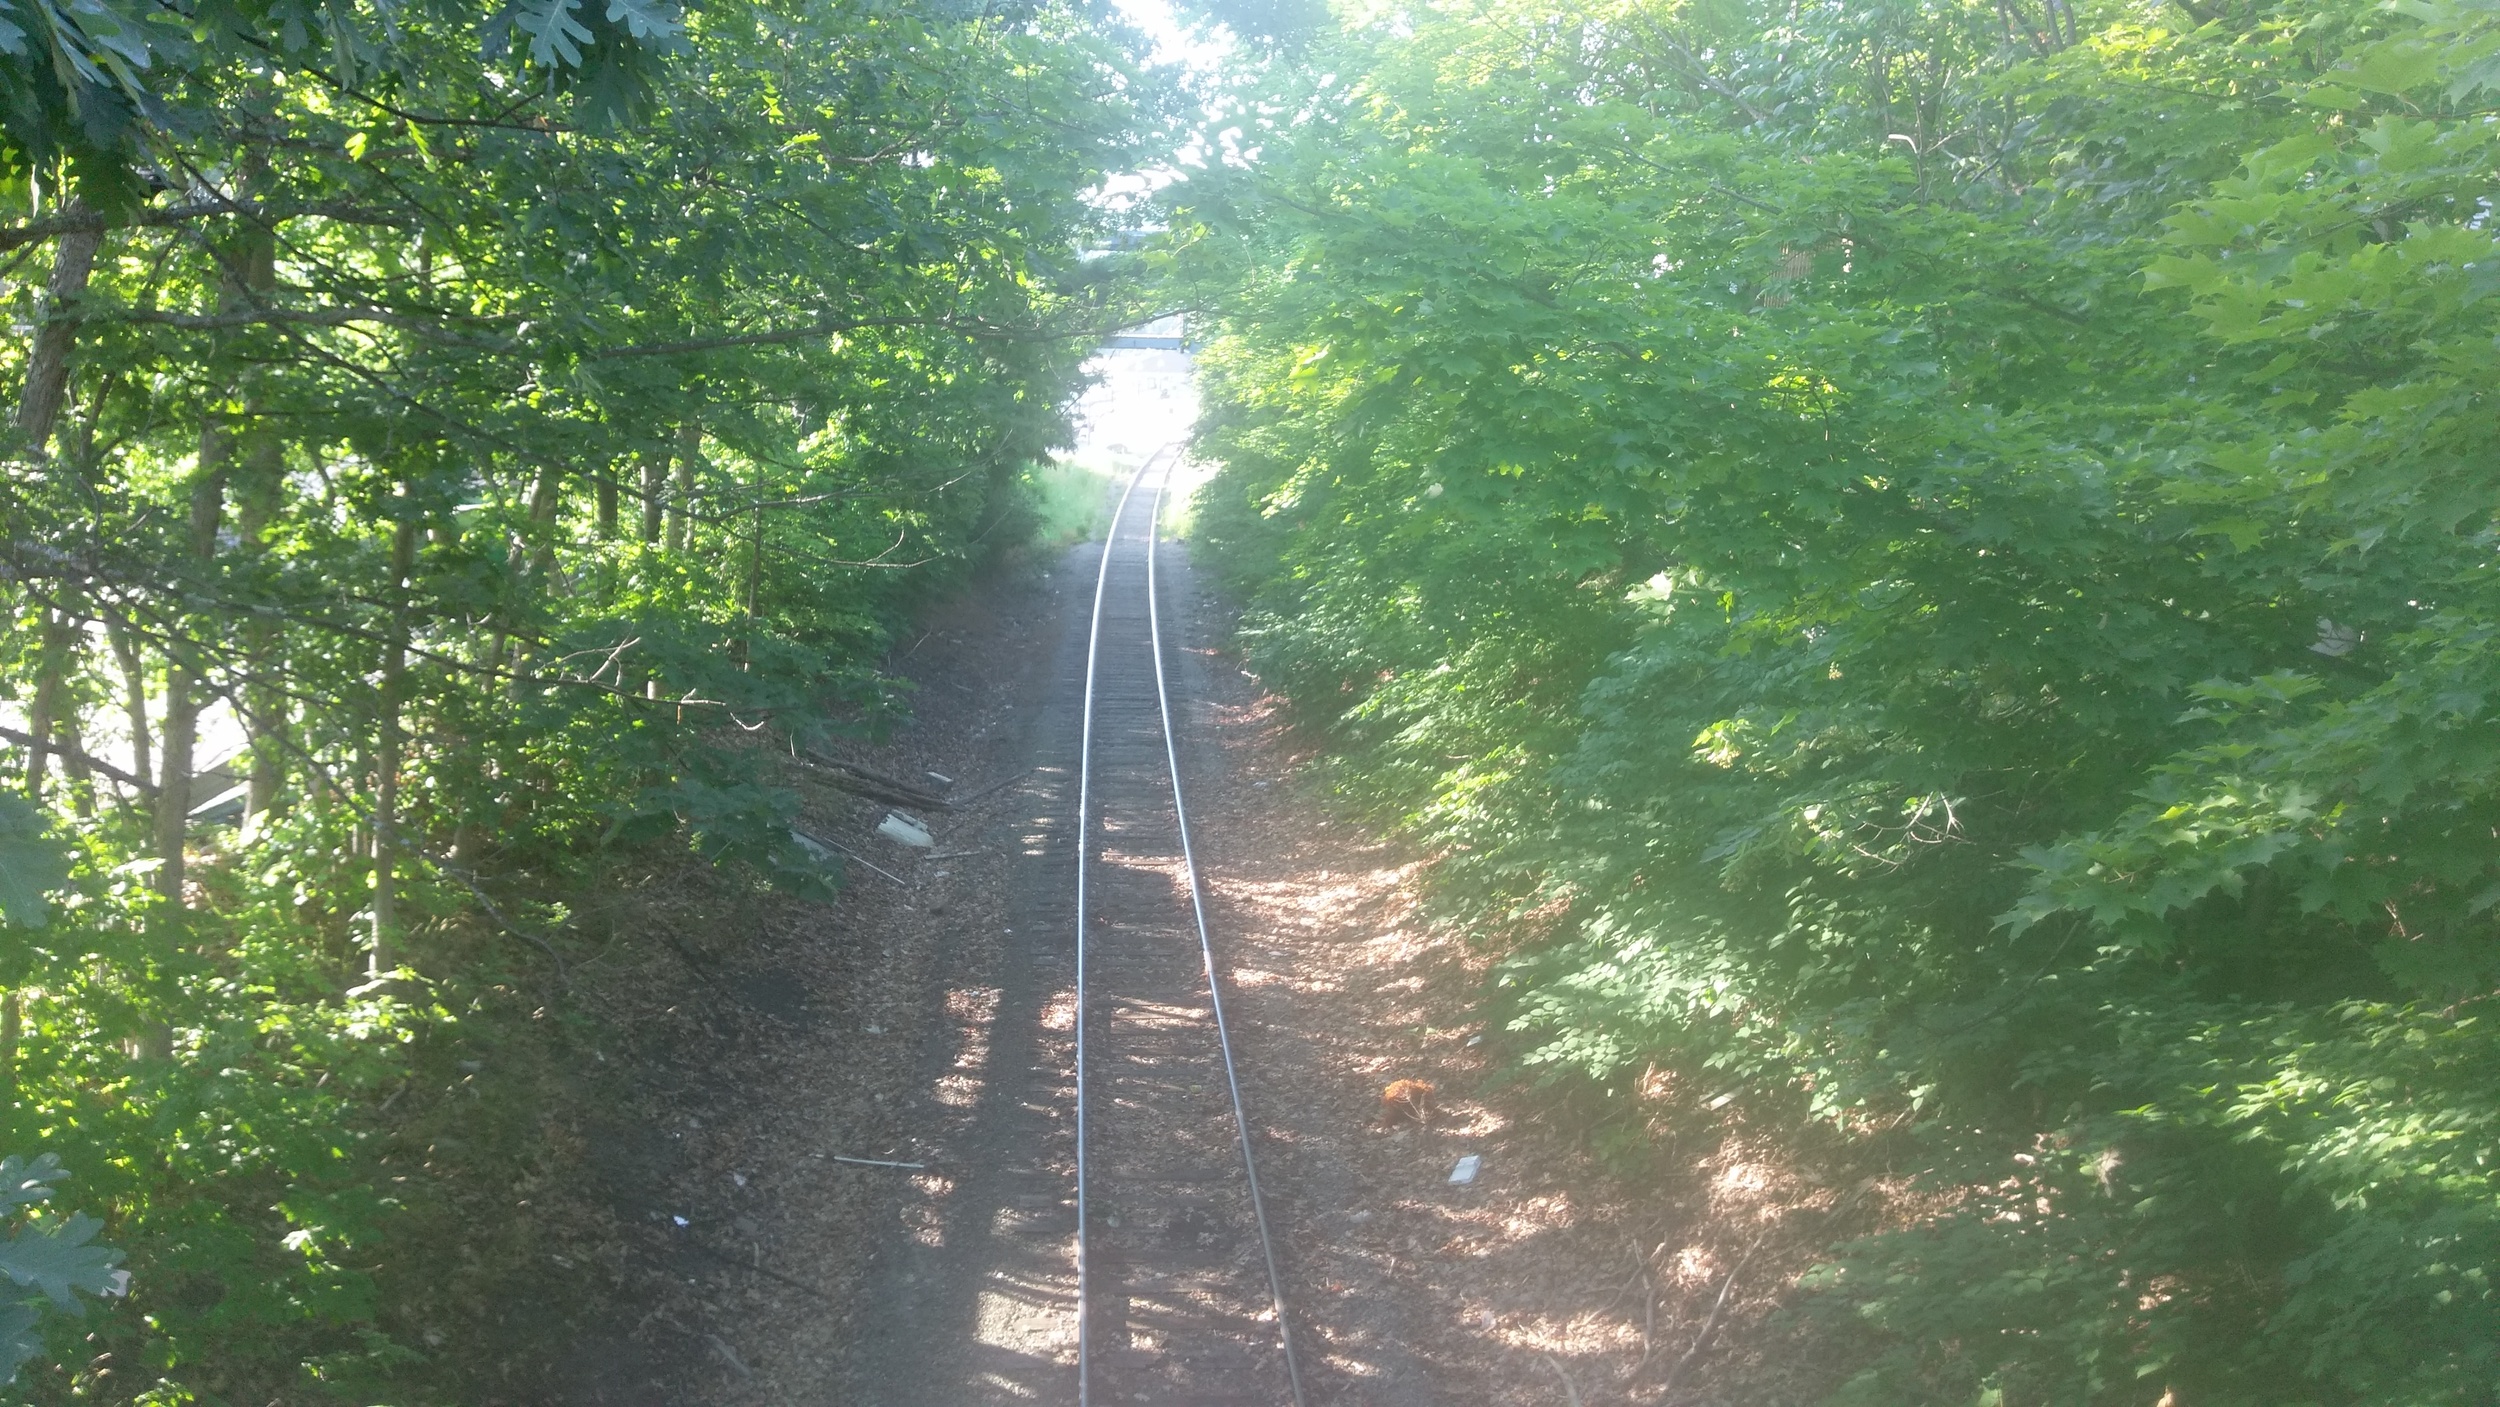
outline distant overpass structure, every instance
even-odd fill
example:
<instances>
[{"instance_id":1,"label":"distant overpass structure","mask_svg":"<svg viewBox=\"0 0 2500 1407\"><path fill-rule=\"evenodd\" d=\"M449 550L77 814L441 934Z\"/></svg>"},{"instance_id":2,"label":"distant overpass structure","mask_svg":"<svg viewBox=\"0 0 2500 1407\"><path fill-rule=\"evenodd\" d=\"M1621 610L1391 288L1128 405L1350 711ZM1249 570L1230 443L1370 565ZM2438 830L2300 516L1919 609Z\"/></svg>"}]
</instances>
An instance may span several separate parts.
<instances>
[{"instance_id":1,"label":"distant overpass structure","mask_svg":"<svg viewBox=\"0 0 2500 1407\"><path fill-rule=\"evenodd\" d=\"M1111 253L1133 252L1145 247L1148 243L1167 232L1162 226L1120 229L1110 232L1101 248L1087 251L1085 258Z\"/></svg>"},{"instance_id":2,"label":"distant overpass structure","mask_svg":"<svg viewBox=\"0 0 2500 1407\"><path fill-rule=\"evenodd\" d=\"M1184 318L1179 314L1171 314L1143 325L1120 330L1102 344L1104 350L1130 350L1184 352L1189 351ZM1143 249L1168 232L1160 227L1140 227L1111 231L1100 248L1086 251L1081 257L1091 259Z\"/></svg>"},{"instance_id":3,"label":"distant overpass structure","mask_svg":"<svg viewBox=\"0 0 2500 1407\"><path fill-rule=\"evenodd\" d=\"M1143 325L1116 333L1103 344L1106 349L1129 350L1148 350L1182 352L1188 350L1184 315L1172 314Z\"/></svg>"}]
</instances>

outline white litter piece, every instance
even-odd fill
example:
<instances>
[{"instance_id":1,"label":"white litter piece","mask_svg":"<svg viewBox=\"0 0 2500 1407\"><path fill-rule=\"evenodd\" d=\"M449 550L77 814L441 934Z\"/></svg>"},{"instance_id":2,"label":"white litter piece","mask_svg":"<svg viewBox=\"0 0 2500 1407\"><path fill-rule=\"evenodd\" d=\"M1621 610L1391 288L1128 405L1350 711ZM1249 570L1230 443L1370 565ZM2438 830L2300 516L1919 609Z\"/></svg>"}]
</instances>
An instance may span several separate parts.
<instances>
[{"instance_id":1,"label":"white litter piece","mask_svg":"<svg viewBox=\"0 0 2500 1407\"><path fill-rule=\"evenodd\" d=\"M714 1350L731 1369L742 1379L750 1379L754 1376L752 1370L747 1367L725 1341L716 1335L706 1333L704 1337Z\"/></svg>"},{"instance_id":2,"label":"white litter piece","mask_svg":"<svg viewBox=\"0 0 2500 1407\"><path fill-rule=\"evenodd\" d=\"M954 779L944 774L932 770L924 771L924 775L933 780L943 787L951 787L954 783Z\"/></svg>"},{"instance_id":3,"label":"white litter piece","mask_svg":"<svg viewBox=\"0 0 2500 1407\"><path fill-rule=\"evenodd\" d=\"M896 843L911 848L924 849L931 848L934 842L930 833L921 823L898 812L889 812L876 828L876 833Z\"/></svg>"},{"instance_id":4,"label":"white litter piece","mask_svg":"<svg viewBox=\"0 0 2500 1407\"><path fill-rule=\"evenodd\" d=\"M1481 1169L1482 1161L1480 1155L1471 1154L1460 1157L1447 1180L1451 1185L1461 1185L1470 1184L1475 1181Z\"/></svg>"},{"instance_id":5,"label":"white litter piece","mask_svg":"<svg viewBox=\"0 0 2500 1407\"><path fill-rule=\"evenodd\" d=\"M815 838L793 827L789 832L793 840L814 860L820 863L829 863L833 861L836 852Z\"/></svg>"}]
</instances>

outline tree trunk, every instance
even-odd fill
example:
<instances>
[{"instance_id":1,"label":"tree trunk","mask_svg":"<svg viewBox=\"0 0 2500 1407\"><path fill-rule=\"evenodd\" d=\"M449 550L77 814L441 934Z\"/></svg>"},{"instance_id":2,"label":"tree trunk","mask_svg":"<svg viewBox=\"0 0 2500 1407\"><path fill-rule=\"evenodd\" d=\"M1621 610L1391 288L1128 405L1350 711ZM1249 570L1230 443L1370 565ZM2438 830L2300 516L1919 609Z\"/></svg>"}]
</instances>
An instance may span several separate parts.
<instances>
[{"instance_id":1,"label":"tree trunk","mask_svg":"<svg viewBox=\"0 0 2500 1407\"><path fill-rule=\"evenodd\" d=\"M394 942L396 927L396 862L402 847L398 834L399 777L403 750L401 719L410 628L407 586L413 563L418 528L409 505L402 504L403 514L393 534L389 578L393 619L382 670L375 769L376 785L373 832L374 884L371 908L372 930L367 979L378 981L397 966Z\"/></svg>"},{"instance_id":2,"label":"tree trunk","mask_svg":"<svg viewBox=\"0 0 2500 1407\"><path fill-rule=\"evenodd\" d=\"M92 483L96 471L95 454L96 433L106 406L119 383L116 377L109 373L101 379L74 428L75 437L74 472Z\"/></svg>"},{"instance_id":3,"label":"tree trunk","mask_svg":"<svg viewBox=\"0 0 2500 1407\"><path fill-rule=\"evenodd\" d=\"M673 489L670 495L666 546L673 553L683 553L691 547L693 536L693 511L697 469L700 463L701 425L690 420L679 428Z\"/></svg>"},{"instance_id":4,"label":"tree trunk","mask_svg":"<svg viewBox=\"0 0 2500 1407\"><path fill-rule=\"evenodd\" d=\"M286 696L276 677L279 628L276 622L255 612L247 616L239 630L245 659L244 718L250 753L244 823L247 830L279 810L285 781L285 735L288 724ZM241 437L236 498L237 531L242 551L254 567L266 559L269 533L279 515L283 489L283 447L273 427L256 419Z\"/></svg>"},{"instance_id":5,"label":"tree trunk","mask_svg":"<svg viewBox=\"0 0 2500 1407\"><path fill-rule=\"evenodd\" d=\"M277 676L279 631L277 622L255 611L246 618L239 631L245 657L244 712L250 755L244 823L248 830L281 810L286 779L286 735L289 724L288 699ZM239 466L242 480L237 493L237 524L242 550L255 567L264 563L268 548L267 537L278 516L283 492L283 448L272 427L257 422L246 434Z\"/></svg>"},{"instance_id":6,"label":"tree trunk","mask_svg":"<svg viewBox=\"0 0 2500 1407\"><path fill-rule=\"evenodd\" d=\"M659 544L663 531L663 513L666 501L666 478L670 457L665 450L654 448L644 452L640 462L642 498L640 540L647 544Z\"/></svg>"},{"instance_id":7,"label":"tree trunk","mask_svg":"<svg viewBox=\"0 0 2500 1407\"><path fill-rule=\"evenodd\" d=\"M119 620L108 620L107 637L123 677L125 710L128 718L132 748L132 775L142 779L153 777L153 750L144 666L138 647L126 623Z\"/></svg>"},{"instance_id":8,"label":"tree trunk","mask_svg":"<svg viewBox=\"0 0 2500 1407\"><path fill-rule=\"evenodd\" d=\"M739 644L740 665L742 669L751 669L753 639L755 632L763 557L764 527L764 508L761 498L762 489L760 482L756 490L758 499L751 512L751 528L744 594L745 630Z\"/></svg>"},{"instance_id":9,"label":"tree trunk","mask_svg":"<svg viewBox=\"0 0 2500 1407\"><path fill-rule=\"evenodd\" d=\"M244 823L247 829L282 810L286 780L286 736L289 725L288 700L277 675L280 628L276 621L255 611L247 616L238 631L246 665L243 702L250 757ZM275 424L266 417L260 397L254 395L238 445L235 503L239 548L252 569L266 565L270 536L284 508L284 445Z\"/></svg>"},{"instance_id":10,"label":"tree trunk","mask_svg":"<svg viewBox=\"0 0 2500 1407\"><path fill-rule=\"evenodd\" d=\"M21 1043L23 1019L21 990L12 988L0 994L0 1102L0 1111L8 1115L7 1123L11 1134L16 1133L14 1114L18 1101L18 1050Z\"/></svg>"},{"instance_id":11,"label":"tree trunk","mask_svg":"<svg viewBox=\"0 0 2500 1407\"><path fill-rule=\"evenodd\" d=\"M276 373L269 367L253 367L239 375L242 418L235 432L233 473L237 536L249 583L256 585L269 548L269 536L283 510L285 445L270 411L267 381ZM254 611L246 616L238 632L245 664L241 704L249 752L244 821L247 830L279 808L285 779L286 696L275 677L279 628L275 621ZM222 263L220 307L229 312L270 306L276 294L275 232L261 222L246 220ZM265 181L261 161L249 156L237 179L238 189L249 193Z\"/></svg>"},{"instance_id":12,"label":"tree trunk","mask_svg":"<svg viewBox=\"0 0 2500 1407\"><path fill-rule=\"evenodd\" d=\"M182 903L185 875L185 846L190 805L202 675L196 644L179 639L170 644L162 771L159 782L155 820L155 841L160 860L159 889L172 902ZM222 516L229 437L223 425L213 417L203 425L199 462L192 479L189 514L193 556L203 573L213 564L218 530Z\"/></svg>"},{"instance_id":13,"label":"tree trunk","mask_svg":"<svg viewBox=\"0 0 2500 1407\"><path fill-rule=\"evenodd\" d=\"M529 507L533 546L529 561L529 581L543 589L552 575L556 549L555 537L562 504L562 474L557 468L542 468L534 485Z\"/></svg>"},{"instance_id":14,"label":"tree trunk","mask_svg":"<svg viewBox=\"0 0 2500 1407\"><path fill-rule=\"evenodd\" d=\"M74 813L83 820L94 817L95 779L76 719L73 715L56 726L55 735L60 739L65 780L71 785L70 795Z\"/></svg>"},{"instance_id":15,"label":"tree trunk","mask_svg":"<svg viewBox=\"0 0 2500 1407\"><path fill-rule=\"evenodd\" d=\"M535 481L528 507L530 549L525 566L517 574L512 607L516 613L548 591L554 568L554 532L560 515L562 475L558 468L543 468ZM513 700L526 698L533 673L529 661L529 646L525 633L512 646L512 671L508 691Z\"/></svg>"},{"instance_id":16,"label":"tree trunk","mask_svg":"<svg viewBox=\"0 0 2500 1407\"><path fill-rule=\"evenodd\" d=\"M603 541L611 541L617 537L619 528L619 487L614 477L614 465L597 476L595 493L597 537Z\"/></svg>"},{"instance_id":17,"label":"tree trunk","mask_svg":"<svg viewBox=\"0 0 2500 1407\"><path fill-rule=\"evenodd\" d=\"M31 451L44 454L63 404L70 368L70 359L82 314L81 305L102 240L100 229L67 232L57 238L53 266L47 284L40 324L28 356L26 377L18 409L17 425ZM64 213L77 213L85 207L73 201Z\"/></svg>"},{"instance_id":18,"label":"tree trunk","mask_svg":"<svg viewBox=\"0 0 2500 1407\"><path fill-rule=\"evenodd\" d=\"M270 533L285 502L285 445L269 412L267 382L276 370L244 362L231 385L240 408L232 433L232 488L235 492L235 535L242 559L242 583L250 593L270 550ZM242 730L250 757L242 798L242 823L248 830L276 810L285 781L286 696L277 683L277 621L249 611L236 632L242 646ZM220 255L216 305L224 312L242 312L269 305L277 296L277 233L256 220L243 220L232 244ZM266 180L261 158L249 154L235 174L235 189L248 195Z\"/></svg>"},{"instance_id":19,"label":"tree trunk","mask_svg":"<svg viewBox=\"0 0 2500 1407\"><path fill-rule=\"evenodd\" d=\"M25 786L29 799L40 803L46 784L53 739L61 721L61 708L69 655L74 637L70 622L58 611L47 607L38 639L39 654L35 692L29 708L27 729L30 739Z\"/></svg>"}]
</instances>

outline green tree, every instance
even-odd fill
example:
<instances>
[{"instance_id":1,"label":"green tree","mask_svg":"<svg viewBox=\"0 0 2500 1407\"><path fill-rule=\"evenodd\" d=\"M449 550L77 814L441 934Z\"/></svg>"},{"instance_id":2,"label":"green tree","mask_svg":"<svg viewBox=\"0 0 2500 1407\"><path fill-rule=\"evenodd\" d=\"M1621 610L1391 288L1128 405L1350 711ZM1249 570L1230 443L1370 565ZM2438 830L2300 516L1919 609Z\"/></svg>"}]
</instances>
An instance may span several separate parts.
<instances>
[{"instance_id":1,"label":"green tree","mask_svg":"<svg viewBox=\"0 0 2500 1407\"><path fill-rule=\"evenodd\" d=\"M2483 1269L2500 1249L2486 997L2498 978L2484 668L2490 516L2491 55L2500 38L2482 10L1930 4L1676 6L1394 8L1347 22L1305 66L1273 71L1240 145L1259 159L1187 190L1171 272L1227 316L1204 434L1223 465L1199 517L1237 583L1256 594L1251 651L1337 749L1340 787L1450 851L1448 898L1475 911L1566 917L1504 958L1490 1002L1534 1066L1629 1096L1632 1075L1665 1064L1773 1119L1823 1119L1867 1159L1927 1168L1950 1211L1833 1250L1797 1321L1838 1361L1834 1401L2124 1402L2166 1383L2191 1402L2479 1402L2493 1389L2500 1308Z\"/></svg>"},{"instance_id":2,"label":"green tree","mask_svg":"<svg viewBox=\"0 0 2500 1407\"><path fill-rule=\"evenodd\" d=\"M376 1271L410 1216L392 1181L390 1100L425 1045L524 965L562 953L567 891L638 846L689 845L747 881L824 894L841 876L790 834L796 802L756 748L882 725L905 705L877 664L898 625L1029 523L1025 478L1058 440L1091 343L1135 314L1120 261L1088 260L1109 217L1088 194L1157 141L1170 101L1130 35L1094 7L552 1L504 7L33 5L0 7L0 188L27 217L0 229L0 296L27 333L0 344L0 381L20 390L0 487L0 692L16 702L13 764L76 856L60 915L5 973L19 1090L5 1137L78 1167L134 1267L133 1295L88 1327L99 1347L30 1390L110 1401L401 1393L424 1354L393 1307L417 1289ZM0 895L15 916L23 887L0 837Z\"/></svg>"}]
</instances>

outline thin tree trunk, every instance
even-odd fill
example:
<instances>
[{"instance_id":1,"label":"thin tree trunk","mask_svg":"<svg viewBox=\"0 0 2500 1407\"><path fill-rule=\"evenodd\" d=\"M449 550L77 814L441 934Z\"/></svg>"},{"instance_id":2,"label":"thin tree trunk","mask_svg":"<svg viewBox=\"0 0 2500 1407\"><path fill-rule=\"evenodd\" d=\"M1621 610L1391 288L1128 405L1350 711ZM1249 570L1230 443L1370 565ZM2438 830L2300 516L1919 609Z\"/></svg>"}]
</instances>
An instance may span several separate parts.
<instances>
[{"instance_id":1,"label":"thin tree trunk","mask_svg":"<svg viewBox=\"0 0 2500 1407\"><path fill-rule=\"evenodd\" d=\"M528 511L530 549L525 566L518 571L513 597L516 613L524 603L549 590L553 576L555 547L554 540L555 526L560 516L562 477L559 469L543 467L533 485ZM516 700L526 697L530 681L529 646L525 638L514 640L509 695Z\"/></svg>"},{"instance_id":2,"label":"thin tree trunk","mask_svg":"<svg viewBox=\"0 0 2500 1407\"><path fill-rule=\"evenodd\" d=\"M640 461L642 498L640 540L648 545L661 542L663 530L663 514L666 501L666 478L670 457L664 449L654 448L644 452Z\"/></svg>"},{"instance_id":3,"label":"thin tree trunk","mask_svg":"<svg viewBox=\"0 0 2500 1407\"><path fill-rule=\"evenodd\" d=\"M276 621L253 611L239 629L245 662L244 719L251 754L244 815L246 828L281 810L286 779L286 735L289 724L288 701L277 676L280 629ZM270 534L282 512L284 488L284 447L274 425L256 413L240 436L237 456L236 523L240 549L251 568L266 564Z\"/></svg>"},{"instance_id":4,"label":"thin tree trunk","mask_svg":"<svg viewBox=\"0 0 2500 1407\"><path fill-rule=\"evenodd\" d=\"M397 838L400 775L403 745L401 719L411 618L406 594L418 532L413 516L402 516L392 540L389 588L393 604L393 624L383 663L376 748L376 796L373 827L374 885L371 908L372 930L367 979L378 980L397 966L394 943L396 928L396 862L401 848Z\"/></svg>"},{"instance_id":5,"label":"thin tree trunk","mask_svg":"<svg viewBox=\"0 0 2500 1407\"><path fill-rule=\"evenodd\" d=\"M144 664L135 641L125 623L119 620L107 620L107 638L123 677L125 710L128 718L132 749L132 775L144 779L153 777L153 751Z\"/></svg>"},{"instance_id":6,"label":"thin tree trunk","mask_svg":"<svg viewBox=\"0 0 2500 1407\"><path fill-rule=\"evenodd\" d=\"M204 671L197 642L183 638L178 624L168 648L168 675L162 773L157 801L156 833L163 893L181 903ZM258 427L249 409L256 398L247 372L229 372L225 395L203 417L198 461L191 484L189 521L194 561L204 577L214 570L225 496L238 449L262 456L261 468L274 471L269 448L252 439ZM274 285L274 243L268 231L248 222L237 246L220 255L219 311L237 313L252 309ZM237 173L236 189L249 192L263 174L258 156L249 156ZM210 364L224 370L227 364L221 348L210 353ZM242 419L234 419L231 406L238 399L246 406Z\"/></svg>"},{"instance_id":7,"label":"thin tree trunk","mask_svg":"<svg viewBox=\"0 0 2500 1407\"><path fill-rule=\"evenodd\" d=\"M46 450L63 404L70 367L70 357L82 317L81 305L102 240L101 230L75 230L57 237L55 256L46 289L41 322L27 360L27 373L18 408L17 425L29 448L39 455ZM78 213L84 204L73 201L63 213Z\"/></svg>"},{"instance_id":8,"label":"thin tree trunk","mask_svg":"<svg viewBox=\"0 0 2500 1407\"><path fill-rule=\"evenodd\" d=\"M76 473L92 482L95 472L95 442L102 415L118 383L116 376L108 374L101 379L74 428L75 440L74 468Z\"/></svg>"},{"instance_id":9,"label":"thin tree trunk","mask_svg":"<svg viewBox=\"0 0 2500 1407\"><path fill-rule=\"evenodd\" d=\"M164 734L155 811L155 845L160 860L158 891L174 903L182 902L185 878L185 847L198 714L198 701L193 672L184 665L177 649L168 668Z\"/></svg>"},{"instance_id":10,"label":"thin tree trunk","mask_svg":"<svg viewBox=\"0 0 2500 1407\"><path fill-rule=\"evenodd\" d=\"M244 621L240 632L245 662L243 721L250 747L244 822L247 829L279 808L285 780L286 698L275 677L278 628L275 622L255 612ZM238 545L249 566L262 566L269 550L269 535L282 512L284 492L284 442L270 413L267 381L275 372L263 367L245 374L243 419L235 437L235 504ZM231 311L268 306L276 295L274 230L248 219L242 226L221 278L221 305ZM246 191L261 184L265 175L257 158L250 158L237 184Z\"/></svg>"},{"instance_id":11,"label":"thin tree trunk","mask_svg":"<svg viewBox=\"0 0 2500 1407\"><path fill-rule=\"evenodd\" d=\"M619 528L619 487L614 476L614 465L597 476L595 492L597 537L604 542L617 538Z\"/></svg>"},{"instance_id":12,"label":"thin tree trunk","mask_svg":"<svg viewBox=\"0 0 2500 1407\"><path fill-rule=\"evenodd\" d=\"M61 702L73 633L69 622L56 609L46 608L40 633L36 689L29 708L27 732L31 736L25 786L30 800L40 801L45 788L54 733L60 722Z\"/></svg>"},{"instance_id":13,"label":"thin tree trunk","mask_svg":"<svg viewBox=\"0 0 2500 1407\"><path fill-rule=\"evenodd\" d=\"M244 823L247 830L281 810L286 779L285 735L288 727L287 698L276 676L279 626L255 611L240 626L247 675L243 698L250 757ZM283 447L273 427L257 420L242 435L236 502L237 529L241 550L254 566L264 563L268 552L268 536L279 515L283 491Z\"/></svg>"},{"instance_id":14,"label":"thin tree trunk","mask_svg":"<svg viewBox=\"0 0 2500 1407\"><path fill-rule=\"evenodd\" d=\"M200 704L200 668L194 643L178 640L170 645L162 773L159 780L154 835L160 860L159 891L175 903L182 902L185 876L185 852ZM193 557L203 571L213 564L217 534L222 515L229 438L224 426L212 417L203 427L199 462L192 479L189 512Z\"/></svg>"},{"instance_id":15,"label":"thin tree trunk","mask_svg":"<svg viewBox=\"0 0 2500 1407\"><path fill-rule=\"evenodd\" d=\"M82 819L91 819L94 814L95 781L83 740L74 715L56 726L56 736L61 739L64 778L71 786L70 796L75 814Z\"/></svg>"},{"instance_id":16,"label":"thin tree trunk","mask_svg":"<svg viewBox=\"0 0 2500 1407\"><path fill-rule=\"evenodd\" d=\"M17 1070L23 1023L22 998L20 989L12 988L0 994L0 1099L5 1101L4 1112L9 1113L9 1132L14 1133L14 1111L18 1102L19 1085Z\"/></svg>"},{"instance_id":17,"label":"thin tree trunk","mask_svg":"<svg viewBox=\"0 0 2500 1407\"><path fill-rule=\"evenodd\" d=\"M764 512L759 484L757 502L752 510L748 560L744 593L745 632L740 641L740 662L742 670L751 668L753 637L755 633L763 554Z\"/></svg>"},{"instance_id":18,"label":"thin tree trunk","mask_svg":"<svg viewBox=\"0 0 2500 1407\"><path fill-rule=\"evenodd\" d=\"M528 568L530 581L543 589L552 574L556 549L555 534L562 503L562 476L559 470L548 466L542 469L534 485L529 506L529 519L532 527L533 545Z\"/></svg>"},{"instance_id":19,"label":"thin tree trunk","mask_svg":"<svg viewBox=\"0 0 2500 1407\"><path fill-rule=\"evenodd\" d=\"M679 428L673 490L670 495L667 534L667 549L673 553L683 553L691 547L693 535L692 514L702 432L699 422L689 421Z\"/></svg>"}]
</instances>

